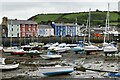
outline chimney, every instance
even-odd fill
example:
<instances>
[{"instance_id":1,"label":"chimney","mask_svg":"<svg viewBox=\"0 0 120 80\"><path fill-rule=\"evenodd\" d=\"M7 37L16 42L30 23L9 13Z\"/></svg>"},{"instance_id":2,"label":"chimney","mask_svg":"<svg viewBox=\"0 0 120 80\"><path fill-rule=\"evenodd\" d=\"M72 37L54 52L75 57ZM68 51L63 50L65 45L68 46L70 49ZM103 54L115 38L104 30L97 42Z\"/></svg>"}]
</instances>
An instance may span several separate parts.
<instances>
[{"instance_id":1,"label":"chimney","mask_svg":"<svg viewBox=\"0 0 120 80\"><path fill-rule=\"evenodd\" d=\"M7 25L8 18L7 17L3 17L2 20L2 25L8 26Z\"/></svg>"}]
</instances>

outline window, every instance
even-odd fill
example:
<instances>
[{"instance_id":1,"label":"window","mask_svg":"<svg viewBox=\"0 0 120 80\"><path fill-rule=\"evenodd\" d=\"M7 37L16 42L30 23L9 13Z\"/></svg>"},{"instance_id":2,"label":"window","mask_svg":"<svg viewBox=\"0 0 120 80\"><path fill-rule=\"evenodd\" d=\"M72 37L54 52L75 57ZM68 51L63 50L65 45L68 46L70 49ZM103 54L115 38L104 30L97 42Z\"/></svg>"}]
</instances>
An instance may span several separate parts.
<instances>
[{"instance_id":1,"label":"window","mask_svg":"<svg viewBox=\"0 0 120 80\"><path fill-rule=\"evenodd\" d=\"M17 37L19 37L19 33L17 33Z\"/></svg>"},{"instance_id":2,"label":"window","mask_svg":"<svg viewBox=\"0 0 120 80\"><path fill-rule=\"evenodd\" d=\"M11 30L13 31L13 27Z\"/></svg>"}]
</instances>

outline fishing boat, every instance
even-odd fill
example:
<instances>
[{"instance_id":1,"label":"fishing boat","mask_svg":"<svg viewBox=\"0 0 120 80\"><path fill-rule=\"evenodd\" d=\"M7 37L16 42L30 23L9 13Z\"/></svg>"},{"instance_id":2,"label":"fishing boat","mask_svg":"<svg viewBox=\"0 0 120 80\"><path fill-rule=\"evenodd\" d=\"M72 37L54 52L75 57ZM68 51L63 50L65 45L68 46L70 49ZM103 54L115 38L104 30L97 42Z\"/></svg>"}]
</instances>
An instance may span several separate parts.
<instances>
[{"instance_id":1,"label":"fishing boat","mask_svg":"<svg viewBox=\"0 0 120 80\"><path fill-rule=\"evenodd\" d=\"M15 69L19 67L19 63L15 64L5 64L5 58L0 58L0 70L8 70Z\"/></svg>"},{"instance_id":2,"label":"fishing boat","mask_svg":"<svg viewBox=\"0 0 120 80\"><path fill-rule=\"evenodd\" d=\"M49 52L45 55L39 55L44 59L58 59L62 57L60 54L54 54L50 52Z\"/></svg>"},{"instance_id":3,"label":"fishing boat","mask_svg":"<svg viewBox=\"0 0 120 80\"><path fill-rule=\"evenodd\" d=\"M71 48L66 46L66 43L61 43L60 45L54 48L54 51L57 52L65 52L70 50Z\"/></svg>"},{"instance_id":4,"label":"fishing boat","mask_svg":"<svg viewBox=\"0 0 120 80\"><path fill-rule=\"evenodd\" d=\"M31 72L35 74L35 73L38 74L36 73L40 74L41 73L46 76L50 76L59 75L68 74L74 71L74 67L72 66L67 66L55 65L57 66L49 67L39 67L37 71ZM29 72L29 74L30 74L30 73Z\"/></svg>"}]
</instances>

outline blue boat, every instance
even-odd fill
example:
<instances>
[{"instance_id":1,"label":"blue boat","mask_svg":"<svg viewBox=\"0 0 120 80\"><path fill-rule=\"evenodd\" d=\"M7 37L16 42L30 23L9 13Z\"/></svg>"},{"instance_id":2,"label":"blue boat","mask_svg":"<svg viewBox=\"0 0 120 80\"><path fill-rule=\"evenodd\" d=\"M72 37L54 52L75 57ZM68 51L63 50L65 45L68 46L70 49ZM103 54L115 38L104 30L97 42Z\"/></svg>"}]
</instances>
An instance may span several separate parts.
<instances>
[{"instance_id":1,"label":"blue boat","mask_svg":"<svg viewBox=\"0 0 120 80\"><path fill-rule=\"evenodd\" d=\"M68 74L74 71L74 68L71 66L63 66L57 65L54 67L44 67L39 69L40 73L41 71L43 75L44 73L45 76L49 76L58 75Z\"/></svg>"},{"instance_id":2,"label":"blue boat","mask_svg":"<svg viewBox=\"0 0 120 80\"><path fill-rule=\"evenodd\" d=\"M110 72L109 71L108 76L113 77L120 77L120 72L116 73L117 72Z\"/></svg>"},{"instance_id":3,"label":"blue boat","mask_svg":"<svg viewBox=\"0 0 120 80\"><path fill-rule=\"evenodd\" d=\"M78 43L77 41L77 46L72 48L71 51L75 52L76 53L81 52L79 53L83 53L84 52L83 41L79 41Z\"/></svg>"}]
</instances>

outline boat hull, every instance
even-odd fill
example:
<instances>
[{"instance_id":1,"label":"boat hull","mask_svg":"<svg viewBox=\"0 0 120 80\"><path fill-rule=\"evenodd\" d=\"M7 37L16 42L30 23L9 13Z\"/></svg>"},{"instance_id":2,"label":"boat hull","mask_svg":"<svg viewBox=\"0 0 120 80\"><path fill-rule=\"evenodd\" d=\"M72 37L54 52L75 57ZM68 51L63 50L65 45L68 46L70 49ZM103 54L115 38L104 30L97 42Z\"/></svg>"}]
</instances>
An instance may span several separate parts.
<instances>
[{"instance_id":1,"label":"boat hull","mask_svg":"<svg viewBox=\"0 0 120 80\"><path fill-rule=\"evenodd\" d=\"M44 59L58 59L62 57L61 55L39 55Z\"/></svg>"},{"instance_id":2,"label":"boat hull","mask_svg":"<svg viewBox=\"0 0 120 80\"><path fill-rule=\"evenodd\" d=\"M19 62L18 64L14 64L10 65L12 64L8 65L4 64L0 64L0 69L3 70L8 70L15 69L19 67Z\"/></svg>"},{"instance_id":3,"label":"boat hull","mask_svg":"<svg viewBox=\"0 0 120 80\"><path fill-rule=\"evenodd\" d=\"M70 73L74 71L73 67L47 67L49 68L40 69L40 70L42 73L43 74L47 76L59 75L66 74Z\"/></svg>"}]
</instances>

